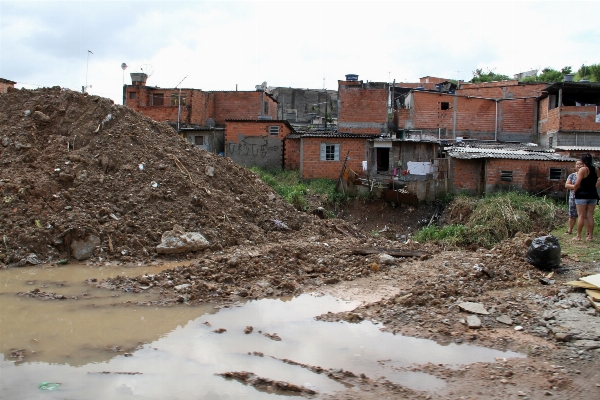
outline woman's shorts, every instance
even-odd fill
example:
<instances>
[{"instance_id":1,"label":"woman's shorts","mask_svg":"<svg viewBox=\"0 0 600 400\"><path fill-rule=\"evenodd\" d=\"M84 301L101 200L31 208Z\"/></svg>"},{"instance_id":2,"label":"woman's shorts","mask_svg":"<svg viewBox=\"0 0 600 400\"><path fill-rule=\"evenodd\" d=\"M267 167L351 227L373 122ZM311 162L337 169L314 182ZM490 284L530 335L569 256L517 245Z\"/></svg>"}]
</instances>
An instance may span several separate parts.
<instances>
[{"instance_id":1,"label":"woman's shorts","mask_svg":"<svg viewBox=\"0 0 600 400\"><path fill-rule=\"evenodd\" d=\"M598 200L596 199L575 199L575 204L578 205L596 205Z\"/></svg>"},{"instance_id":2,"label":"woman's shorts","mask_svg":"<svg viewBox=\"0 0 600 400\"><path fill-rule=\"evenodd\" d=\"M577 218L578 216L578 215L574 198L570 198L572 199L569 199L569 217L572 218Z\"/></svg>"}]
</instances>

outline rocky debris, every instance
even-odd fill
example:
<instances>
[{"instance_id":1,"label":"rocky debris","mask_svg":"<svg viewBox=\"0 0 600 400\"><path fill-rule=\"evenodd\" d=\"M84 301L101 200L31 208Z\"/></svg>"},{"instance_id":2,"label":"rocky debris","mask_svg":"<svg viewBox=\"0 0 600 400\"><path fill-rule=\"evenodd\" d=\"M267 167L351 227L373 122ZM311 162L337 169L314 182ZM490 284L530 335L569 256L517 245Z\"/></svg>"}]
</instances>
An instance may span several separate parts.
<instances>
[{"instance_id":1,"label":"rocky debris","mask_svg":"<svg viewBox=\"0 0 600 400\"><path fill-rule=\"evenodd\" d=\"M253 373L245 371L231 372L218 373L217 375L230 379L233 379L243 383L254 387L258 390L272 393L280 391L283 392L290 392L305 395L314 395L318 393L314 390L287 382L274 380L258 376Z\"/></svg>"},{"instance_id":2,"label":"rocky debris","mask_svg":"<svg viewBox=\"0 0 600 400\"><path fill-rule=\"evenodd\" d=\"M468 315L466 319L467 327L468 325L469 329L477 329L481 328L481 320L475 315Z\"/></svg>"},{"instance_id":3,"label":"rocky debris","mask_svg":"<svg viewBox=\"0 0 600 400\"><path fill-rule=\"evenodd\" d=\"M488 315L489 313L481 303L467 302L463 302L458 304L458 307L465 311L475 314Z\"/></svg>"},{"instance_id":4,"label":"rocky debris","mask_svg":"<svg viewBox=\"0 0 600 400\"><path fill-rule=\"evenodd\" d=\"M248 326L244 329L244 333L247 334L249 334L253 332L253 328L252 326Z\"/></svg>"},{"instance_id":5,"label":"rocky debris","mask_svg":"<svg viewBox=\"0 0 600 400\"><path fill-rule=\"evenodd\" d=\"M36 254L32 253L27 255L19 261L11 264L7 264L6 268L16 268L23 267L29 265L36 265L41 263Z\"/></svg>"},{"instance_id":6,"label":"rocky debris","mask_svg":"<svg viewBox=\"0 0 600 400\"><path fill-rule=\"evenodd\" d=\"M185 232L181 226L175 224L173 230L164 232L161 238L161 243L156 248L157 253L160 254L187 253L202 250L207 248L211 245L202 234L198 232Z\"/></svg>"},{"instance_id":7,"label":"rocky debris","mask_svg":"<svg viewBox=\"0 0 600 400\"><path fill-rule=\"evenodd\" d=\"M119 276L101 281L90 279L88 283L97 287L138 293L144 290L159 290L162 299L157 304L175 304L179 302L194 303L216 303L238 301L242 298L257 299L272 296L296 294L341 281L348 281L378 273L371 268L373 261L378 259L379 255L375 254L365 256L352 254L352 248L366 243L372 246L379 242L375 239L361 239L345 235L329 228L339 221L323 220L323 236L310 236L302 240L293 239L286 241L280 239L279 243L265 244L259 247L250 245L238 246L219 252L211 252L205 249L204 256L194 261L188 266L182 266L163 271L159 274L134 277ZM409 244L401 247L409 250L419 245ZM433 251L435 246L421 246Z\"/></svg>"},{"instance_id":8,"label":"rocky debris","mask_svg":"<svg viewBox=\"0 0 600 400\"><path fill-rule=\"evenodd\" d=\"M92 234L88 234L86 238L81 238L81 240L75 239L71 242L71 253L73 257L80 261L85 260L91 257L96 249L101 243L100 238Z\"/></svg>"},{"instance_id":9,"label":"rocky debris","mask_svg":"<svg viewBox=\"0 0 600 400\"><path fill-rule=\"evenodd\" d=\"M42 300L66 300L67 298L66 296L50 292L44 292L37 288L27 292L18 292L17 295L20 296L34 298Z\"/></svg>"},{"instance_id":10,"label":"rocky debris","mask_svg":"<svg viewBox=\"0 0 600 400\"><path fill-rule=\"evenodd\" d=\"M280 336L275 333L271 334L267 333L263 333L263 337L264 336L272 340L276 341L280 341L282 340Z\"/></svg>"}]
</instances>

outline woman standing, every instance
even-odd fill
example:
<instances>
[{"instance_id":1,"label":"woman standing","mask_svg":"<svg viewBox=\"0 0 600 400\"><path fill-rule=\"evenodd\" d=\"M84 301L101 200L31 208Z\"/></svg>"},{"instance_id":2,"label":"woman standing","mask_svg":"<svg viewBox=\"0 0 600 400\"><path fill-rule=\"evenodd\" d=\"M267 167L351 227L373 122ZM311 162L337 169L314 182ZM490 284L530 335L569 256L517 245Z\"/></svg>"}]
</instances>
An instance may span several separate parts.
<instances>
[{"instance_id":1,"label":"woman standing","mask_svg":"<svg viewBox=\"0 0 600 400\"><path fill-rule=\"evenodd\" d=\"M574 186L575 196L575 202L578 215L577 232L577 236L572 240L581 240L581 232L585 226L587 234L586 240L592 242L594 226L594 220L593 218L594 210L599 198L596 188L598 181L598 177L596 169L593 165L592 157L590 153L586 153L581 156L582 165L577 174L577 179Z\"/></svg>"},{"instance_id":2,"label":"woman standing","mask_svg":"<svg viewBox=\"0 0 600 400\"><path fill-rule=\"evenodd\" d=\"M568 204L569 214L569 218L567 234L571 234L577 220L578 215L577 212L575 201L574 185L577 180L577 173L583 165L581 161L577 159L575 167L575 172L569 175L565 184L565 188L569 190L569 197Z\"/></svg>"}]
</instances>

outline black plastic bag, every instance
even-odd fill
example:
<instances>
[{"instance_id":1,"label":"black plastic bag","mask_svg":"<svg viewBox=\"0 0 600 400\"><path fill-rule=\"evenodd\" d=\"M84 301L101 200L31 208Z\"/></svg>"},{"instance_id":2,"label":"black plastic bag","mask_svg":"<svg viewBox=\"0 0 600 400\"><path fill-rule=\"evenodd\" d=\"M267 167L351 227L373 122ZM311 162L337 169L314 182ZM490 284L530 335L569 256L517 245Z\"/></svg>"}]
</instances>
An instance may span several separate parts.
<instances>
[{"instance_id":1,"label":"black plastic bag","mask_svg":"<svg viewBox=\"0 0 600 400\"><path fill-rule=\"evenodd\" d=\"M526 254L526 261L529 263L542 270L552 270L560 267L561 259L561 250L558 238L549 234L548 236L542 236L534 239Z\"/></svg>"}]
</instances>

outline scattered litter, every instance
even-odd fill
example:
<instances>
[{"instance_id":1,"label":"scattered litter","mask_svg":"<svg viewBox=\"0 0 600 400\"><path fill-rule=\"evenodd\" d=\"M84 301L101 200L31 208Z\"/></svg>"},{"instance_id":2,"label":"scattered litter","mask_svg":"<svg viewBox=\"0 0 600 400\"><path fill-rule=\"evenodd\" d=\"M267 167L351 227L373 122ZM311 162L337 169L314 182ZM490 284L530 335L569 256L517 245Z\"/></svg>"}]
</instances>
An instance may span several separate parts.
<instances>
[{"instance_id":1,"label":"scattered litter","mask_svg":"<svg viewBox=\"0 0 600 400\"><path fill-rule=\"evenodd\" d=\"M527 252L526 257L527 262L542 270L552 270L560 267L561 259L561 250L558 238L551 235L534 238Z\"/></svg>"},{"instance_id":2,"label":"scattered litter","mask_svg":"<svg viewBox=\"0 0 600 400\"><path fill-rule=\"evenodd\" d=\"M43 390L54 390L61 386L61 383L42 382L38 385L38 389Z\"/></svg>"}]
</instances>

